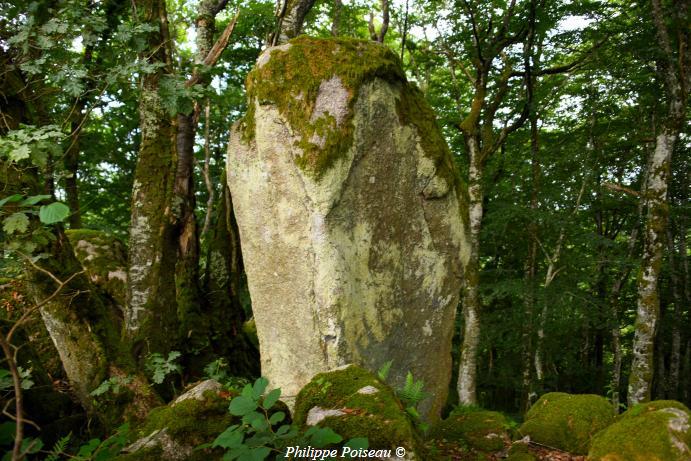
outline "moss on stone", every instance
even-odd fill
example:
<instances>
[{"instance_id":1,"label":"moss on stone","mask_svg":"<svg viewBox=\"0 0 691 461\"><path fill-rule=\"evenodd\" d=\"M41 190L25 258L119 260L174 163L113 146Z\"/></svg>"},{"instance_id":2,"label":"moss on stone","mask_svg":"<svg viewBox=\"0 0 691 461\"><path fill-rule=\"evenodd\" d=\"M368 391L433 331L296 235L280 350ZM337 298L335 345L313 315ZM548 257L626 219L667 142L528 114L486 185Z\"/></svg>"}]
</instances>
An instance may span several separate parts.
<instances>
[{"instance_id":1,"label":"moss on stone","mask_svg":"<svg viewBox=\"0 0 691 461\"><path fill-rule=\"evenodd\" d=\"M592 437L599 431L608 426L613 420L613 414L611 405L604 397L589 394L575 395L555 392L543 395L531 408L526 415L526 420L519 430L522 435L528 435L536 442L576 454L586 454Z\"/></svg>"},{"instance_id":2,"label":"moss on stone","mask_svg":"<svg viewBox=\"0 0 691 461\"><path fill-rule=\"evenodd\" d=\"M172 438L181 440L190 445L195 446L208 441L222 432L232 423L232 417L228 411L228 400L211 391L205 391L203 401L192 398L184 400L178 403L156 408L151 411L143 425L136 432L138 436L146 436L157 430L167 428L167 432Z\"/></svg>"},{"instance_id":3,"label":"moss on stone","mask_svg":"<svg viewBox=\"0 0 691 461\"><path fill-rule=\"evenodd\" d=\"M369 372L353 364L346 368L318 374L301 390L296 399L294 414L294 422L301 427L306 425L309 412L313 407L341 410L343 415L326 417L317 424L332 429L346 440L353 437L367 437L370 448L384 449L402 446L419 454L422 444L402 406L392 390Z\"/></svg>"},{"instance_id":4,"label":"moss on stone","mask_svg":"<svg viewBox=\"0 0 691 461\"><path fill-rule=\"evenodd\" d=\"M529 449L528 445L524 443L514 443L510 448L508 452L508 456L505 461L536 461L537 459L533 453Z\"/></svg>"},{"instance_id":5,"label":"moss on stone","mask_svg":"<svg viewBox=\"0 0 691 461\"><path fill-rule=\"evenodd\" d=\"M637 405L620 416L616 422L599 433L593 438L592 445L588 454L588 459L594 461L686 461L691 459L691 426L689 422L691 418L691 412L681 403L674 401L656 401Z\"/></svg>"},{"instance_id":6,"label":"moss on stone","mask_svg":"<svg viewBox=\"0 0 691 461\"><path fill-rule=\"evenodd\" d=\"M343 157L352 144L353 130L352 120L353 114L352 108L357 97L359 88L366 82L376 78L394 82L406 82L397 55L383 45L369 41L346 38L311 38L302 36L292 40L286 45L266 51L271 54L267 62L258 64L248 76L246 83L249 104L244 127L245 142L253 139L255 132L255 104L274 104L300 138L297 143L304 153L295 160L300 168L318 179L337 159ZM336 76L348 94L346 102L348 110L343 120L337 121L334 114L327 113L313 119L313 113L321 85Z\"/></svg>"},{"instance_id":7,"label":"moss on stone","mask_svg":"<svg viewBox=\"0 0 691 461\"><path fill-rule=\"evenodd\" d=\"M432 439L463 442L473 449L486 452L495 452L503 449L506 442L510 439L508 431L510 427L508 419L502 413L470 407L458 407L446 419L433 426L427 438Z\"/></svg>"}]
</instances>

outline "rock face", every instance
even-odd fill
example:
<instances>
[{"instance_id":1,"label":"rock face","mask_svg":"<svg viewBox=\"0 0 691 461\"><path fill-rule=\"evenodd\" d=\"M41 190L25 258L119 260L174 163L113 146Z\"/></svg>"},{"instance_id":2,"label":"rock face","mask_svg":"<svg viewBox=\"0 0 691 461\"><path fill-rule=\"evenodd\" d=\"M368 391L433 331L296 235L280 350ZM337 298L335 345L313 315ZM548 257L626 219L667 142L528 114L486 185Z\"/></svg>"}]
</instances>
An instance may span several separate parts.
<instances>
[{"instance_id":1,"label":"rock face","mask_svg":"<svg viewBox=\"0 0 691 461\"><path fill-rule=\"evenodd\" d=\"M233 199L261 351L262 373L290 399L317 373L355 362L372 371L393 359L390 377L395 386L403 383L408 370L425 382L425 389L433 396L421 405L422 414L436 417L446 399L451 370L451 340L464 260L467 256L461 207L467 206L451 154L421 93L406 82L394 53L378 43L341 39L313 39L302 37L263 53L247 81L249 104L247 118L233 128L227 160L228 182Z\"/></svg>"}]
</instances>

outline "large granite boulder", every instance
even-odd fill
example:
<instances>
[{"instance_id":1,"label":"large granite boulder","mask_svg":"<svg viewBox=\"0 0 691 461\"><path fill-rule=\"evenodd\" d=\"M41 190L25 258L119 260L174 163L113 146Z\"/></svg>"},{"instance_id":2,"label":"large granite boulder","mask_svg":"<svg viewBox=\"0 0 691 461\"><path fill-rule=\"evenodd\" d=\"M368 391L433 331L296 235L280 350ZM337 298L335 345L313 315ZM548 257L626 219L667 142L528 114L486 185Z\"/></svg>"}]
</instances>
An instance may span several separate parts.
<instances>
[{"instance_id":1,"label":"large granite boulder","mask_svg":"<svg viewBox=\"0 0 691 461\"><path fill-rule=\"evenodd\" d=\"M407 371L423 381L431 397L420 406L423 415L436 417L445 401L451 372L451 341L461 282L462 263L468 255L461 209L467 205L452 156L421 93L407 82L394 53L378 43L347 39L315 39L303 37L263 52L247 81L249 104L247 117L232 130L227 161L228 182L233 199L261 351L262 374L283 391L288 401L317 373L355 362L373 372L392 359L390 379L395 386L403 384Z\"/></svg>"}]
</instances>

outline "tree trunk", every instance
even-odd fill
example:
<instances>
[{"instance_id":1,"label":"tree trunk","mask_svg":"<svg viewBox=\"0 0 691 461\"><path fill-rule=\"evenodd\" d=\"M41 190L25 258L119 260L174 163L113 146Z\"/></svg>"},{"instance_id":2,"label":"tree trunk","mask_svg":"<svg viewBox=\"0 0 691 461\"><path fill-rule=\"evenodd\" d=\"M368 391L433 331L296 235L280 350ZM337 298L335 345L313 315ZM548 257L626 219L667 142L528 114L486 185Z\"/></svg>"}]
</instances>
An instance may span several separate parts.
<instances>
[{"instance_id":1,"label":"tree trunk","mask_svg":"<svg viewBox=\"0 0 691 461\"><path fill-rule=\"evenodd\" d=\"M219 356L228 357L230 370L234 376L255 376L259 374L259 357L257 348L252 343L243 330L243 323L246 319L240 299L243 282L241 276L243 272L239 235L233 212L232 201L224 172L221 178L222 187L216 211L216 218L209 237L206 267L205 290L210 305L212 321L210 323L211 332L209 336L223 338L220 342L214 345Z\"/></svg>"},{"instance_id":2,"label":"tree trunk","mask_svg":"<svg viewBox=\"0 0 691 461\"><path fill-rule=\"evenodd\" d=\"M175 124L164 110L159 91L160 82L170 73L171 60L169 48L169 36L165 5L164 0L138 0L135 5L141 23L156 24L156 29L148 34L148 51L143 55L149 63L159 66L156 71L142 76L139 108L141 135L139 155L134 178L129 245L128 278L128 299L125 315L125 334L129 339L134 354L138 359L149 352L165 352L176 346L178 330L176 291L174 275L177 256L177 245L173 219L173 205L172 200L176 154L175 145Z\"/></svg>"},{"instance_id":3,"label":"tree trunk","mask_svg":"<svg viewBox=\"0 0 691 461\"><path fill-rule=\"evenodd\" d=\"M291 39L296 37L301 33L304 20L307 14L314 5L316 0L281 0L279 10L277 11L278 23L278 29L273 38L271 44L274 46L284 43Z\"/></svg>"},{"instance_id":4,"label":"tree trunk","mask_svg":"<svg viewBox=\"0 0 691 461\"><path fill-rule=\"evenodd\" d=\"M533 215L528 229L530 240L524 278L525 286L523 340L523 397L522 410L527 411L532 404L531 399L534 394L533 383L533 367L532 363L533 349L534 319L535 313L536 283L538 240L538 228L534 218L538 208L538 197L541 172L539 156L539 141L538 118L534 113L530 118L531 138L531 183L530 210Z\"/></svg>"},{"instance_id":5,"label":"tree trunk","mask_svg":"<svg viewBox=\"0 0 691 461\"><path fill-rule=\"evenodd\" d=\"M477 376L477 356L480 337L480 328L479 263L480 233L483 214L483 167L481 163L479 144L477 137L470 136L465 138L470 160L468 189L469 197L468 217L469 229L469 241L470 255L464 271L463 279L462 306L464 325L457 388L459 399L459 403L467 405L477 404L476 390Z\"/></svg>"},{"instance_id":6,"label":"tree trunk","mask_svg":"<svg viewBox=\"0 0 691 461\"><path fill-rule=\"evenodd\" d=\"M662 251L666 230L668 208L667 207L667 194L671 157L677 134L664 127L662 132L656 136L656 147L652 152L646 190L647 213L644 234L641 273L638 280L638 292L637 313L633 346L633 360L629 379L628 398L629 406L650 400L654 370L654 342L660 307L658 284L662 261Z\"/></svg>"}]
</instances>

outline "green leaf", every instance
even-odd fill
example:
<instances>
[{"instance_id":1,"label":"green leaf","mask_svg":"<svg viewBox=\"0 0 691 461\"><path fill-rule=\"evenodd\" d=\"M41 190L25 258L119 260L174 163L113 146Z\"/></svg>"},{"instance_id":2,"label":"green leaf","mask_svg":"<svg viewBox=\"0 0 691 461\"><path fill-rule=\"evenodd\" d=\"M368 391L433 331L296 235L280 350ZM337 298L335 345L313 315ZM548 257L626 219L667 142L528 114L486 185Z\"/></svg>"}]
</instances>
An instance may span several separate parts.
<instances>
[{"instance_id":1,"label":"green leaf","mask_svg":"<svg viewBox=\"0 0 691 461\"><path fill-rule=\"evenodd\" d=\"M258 447L251 450L251 460L254 461L262 461L266 459L269 455L271 451L271 449L267 447Z\"/></svg>"},{"instance_id":2,"label":"green leaf","mask_svg":"<svg viewBox=\"0 0 691 461\"><path fill-rule=\"evenodd\" d=\"M238 416L243 416L248 413L253 411L257 408L257 404L254 400L243 395L240 395L232 400L229 406L229 410L231 414Z\"/></svg>"},{"instance_id":3,"label":"green leaf","mask_svg":"<svg viewBox=\"0 0 691 461\"><path fill-rule=\"evenodd\" d=\"M0 200L0 207L5 205L7 203L11 203L16 202L22 199L24 197L23 196L19 194L15 194L4 198Z\"/></svg>"},{"instance_id":4,"label":"green leaf","mask_svg":"<svg viewBox=\"0 0 691 461\"><path fill-rule=\"evenodd\" d=\"M42 223L47 224L52 224L57 223L62 221L68 217L70 213L69 206L59 202L55 202L48 205L41 206L39 213L39 218Z\"/></svg>"},{"instance_id":5,"label":"green leaf","mask_svg":"<svg viewBox=\"0 0 691 461\"><path fill-rule=\"evenodd\" d=\"M3 224L3 229L7 234L11 234L15 232L24 233L28 228L29 224L29 220L27 215L23 212L17 212L4 219Z\"/></svg>"},{"instance_id":6,"label":"green leaf","mask_svg":"<svg viewBox=\"0 0 691 461\"><path fill-rule=\"evenodd\" d=\"M0 446L5 445L11 445L14 439L16 431L16 423L9 421L0 424Z\"/></svg>"},{"instance_id":7,"label":"green leaf","mask_svg":"<svg viewBox=\"0 0 691 461\"><path fill-rule=\"evenodd\" d=\"M286 416L284 412L279 411L271 415L270 419L269 417L269 422L272 426L283 421L285 417Z\"/></svg>"},{"instance_id":8,"label":"green leaf","mask_svg":"<svg viewBox=\"0 0 691 461\"><path fill-rule=\"evenodd\" d=\"M359 449L365 449L369 448L369 445L368 438L364 437L356 437L350 439L346 442L344 446L350 448L354 450Z\"/></svg>"},{"instance_id":9,"label":"green leaf","mask_svg":"<svg viewBox=\"0 0 691 461\"><path fill-rule=\"evenodd\" d=\"M28 437L22 440L22 442L20 450L22 454L31 454L36 453L43 448L43 443L41 439Z\"/></svg>"},{"instance_id":10,"label":"green leaf","mask_svg":"<svg viewBox=\"0 0 691 461\"><path fill-rule=\"evenodd\" d=\"M212 447L219 447L228 449L241 447L244 436L242 432L237 429L240 426L234 425L228 428L217 437L212 443Z\"/></svg>"},{"instance_id":11,"label":"green leaf","mask_svg":"<svg viewBox=\"0 0 691 461\"><path fill-rule=\"evenodd\" d=\"M22 201L19 205L22 206L31 206L35 205L41 201L44 200L49 199L52 197L49 195L34 195L36 196L31 196Z\"/></svg>"},{"instance_id":12,"label":"green leaf","mask_svg":"<svg viewBox=\"0 0 691 461\"><path fill-rule=\"evenodd\" d=\"M265 396L265 397L262 404L262 407L267 410L271 408L275 405L279 398L281 394L281 390L279 389L275 389L271 391Z\"/></svg>"},{"instance_id":13,"label":"green leaf","mask_svg":"<svg viewBox=\"0 0 691 461\"><path fill-rule=\"evenodd\" d=\"M310 445L311 445L317 448L322 448L328 445L338 443L342 441L342 437L336 433L330 428L313 427L305 433L310 437Z\"/></svg>"},{"instance_id":14,"label":"green leaf","mask_svg":"<svg viewBox=\"0 0 691 461\"><path fill-rule=\"evenodd\" d=\"M30 149L28 145L20 145L14 149L10 153L9 158L13 161L19 161L30 157Z\"/></svg>"},{"instance_id":15,"label":"green leaf","mask_svg":"<svg viewBox=\"0 0 691 461\"><path fill-rule=\"evenodd\" d=\"M263 377L259 377L255 382L253 388L253 393L255 398L258 399L261 397L269 383L267 379Z\"/></svg>"}]
</instances>

